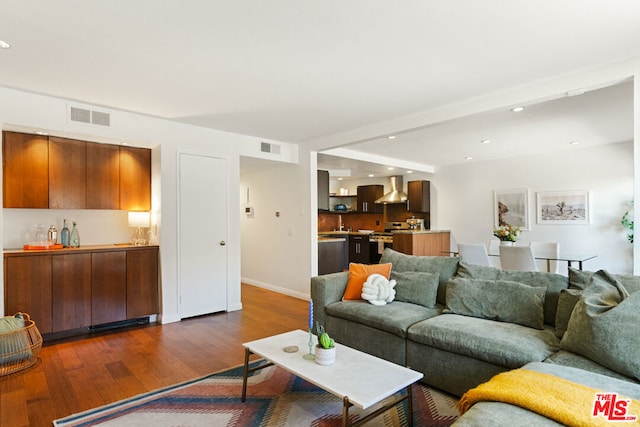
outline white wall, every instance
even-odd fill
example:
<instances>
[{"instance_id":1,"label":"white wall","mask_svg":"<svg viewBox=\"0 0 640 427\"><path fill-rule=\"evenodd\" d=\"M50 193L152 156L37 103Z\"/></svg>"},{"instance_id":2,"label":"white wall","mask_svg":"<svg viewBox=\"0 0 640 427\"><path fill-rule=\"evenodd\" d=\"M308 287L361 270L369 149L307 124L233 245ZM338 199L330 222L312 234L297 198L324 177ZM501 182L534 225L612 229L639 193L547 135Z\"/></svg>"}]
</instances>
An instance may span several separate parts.
<instances>
[{"instance_id":1,"label":"white wall","mask_svg":"<svg viewBox=\"0 0 640 427\"><path fill-rule=\"evenodd\" d=\"M239 171L239 149L243 154L260 156L260 139L192 126L152 117L115 110L100 108L111 112L111 127L93 126L69 122L66 118L67 105L81 105L70 101L0 87L0 126L4 129L42 129L56 135L98 142L120 143L125 141L134 146L152 148L152 172L153 218L159 228L160 244L162 295L160 320L164 323L179 320L178 299L179 293L176 268L177 258L177 151L184 151L227 159L228 187L228 281L229 309L241 309L240 290L240 228L238 211ZM131 232L121 212L74 211L68 212L42 210L31 212L3 209L0 232L3 244L18 247L25 230L33 226L34 221L41 221L48 225L62 217L79 220L82 244L110 243L127 239ZM283 143L283 154L289 162L298 148ZM0 297L0 313L4 312L4 299ZM0 294L4 294L4 284L0 278Z\"/></svg>"},{"instance_id":2,"label":"white wall","mask_svg":"<svg viewBox=\"0 0 640 427\"><path fill-rule=\"evenodd\" d=\"M621 216L629 209L629 203L634 197L633 143L627 142L592 148L577 149L552 154L515 158L507 160L471 163L442 168L435 175L431 184L438 188L436 210L432 220L432 228L452 229L452 240L459 242L476 242L487 243L491 240L494 223L493 190L525 188L530 189L529 208L531 231L523 231L521 241L556 241L560 243L561 251L598 254L598 258L585 262L584 268L592 271L606 269L613 273L633 273L633 250L620 223ZM590 190L591 221L590 225L555 225L537 224L535 216L536 191L579 190ZM566 263L559 265L562 272L566 271Z\"/></svg>"}]
</instances>

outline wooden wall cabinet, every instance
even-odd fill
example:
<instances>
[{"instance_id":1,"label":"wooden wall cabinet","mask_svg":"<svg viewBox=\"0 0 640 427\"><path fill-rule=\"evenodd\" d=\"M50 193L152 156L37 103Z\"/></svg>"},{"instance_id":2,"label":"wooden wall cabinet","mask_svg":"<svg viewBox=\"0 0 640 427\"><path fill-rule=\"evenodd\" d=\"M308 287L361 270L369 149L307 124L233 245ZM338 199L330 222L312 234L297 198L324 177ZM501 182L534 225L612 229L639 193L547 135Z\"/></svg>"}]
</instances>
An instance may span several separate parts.
<instances>
[{"instance_id":1,"label":"wooden wall cabinet","mask_svg":"<svg viewBox=\"0 0 640 427\"><path fill-rule=\"evenodd\" d=\"M86 156L86 142L56 137L49 137L48 143L49 157L49 208L56 209L85 209L87 192L86 183L87 179Z\"/></svg>"},{"instance_id":2,"label":"wooden wall cabinet","mask_svg":"<svg viewBox=\"0 0 640 427\"><path fill-rule=\"evenodd\" d=\"M36 322L37 326L41 333L47 333L52 332L52 281L51 272L52 268L50 255L35 255L26 257L4 257L5 315L13 315L19 312L24 312L29 314L32 320Z\"/></svg>"},{"instance_id":3,"label":"wooden wall cabinet","mask_svg":"<svg viewBox=\"0 0 640 427\"><path fill-rule=\"evenodd\" d=\"M3 208L29 208L46 209L49 205L49 171L48 148L48 138L43 136L3 131Z\"/></svg>"},{"instance_id":4,"label":"wooden wall cabinet","mask_svg":"<svg viewBox=\"0 0 640 427\"><path fill-rule=\"evenodd\" d=\"M86 179L87 183L87 209L109 209L116 210L120 209L120 166L119 147L114 145L93 143L87 143L87 169L88 171Z\"/></svg>"},{"instance_id":5,"label":"wooden wall cabinet","mask_svg":"<svg viewBox=\"0 0 640 427\"><path fill-rule=\"evenodd\" d=\"M366 185L366 186L357 186L357 211L360 213L383 213L383 205L374 203L376 200L384 195L384 185Z\"/></svg>"},{"instance_id":6,"label":"wooden wall cabinet","mask_svg":"<svg viewBox=\"0 0 640 427\"><path fill-rule=\"evenodd\" d=\"M407 210L413 212L430 213L430 181L420 180L422 181L408 181L408 201Z\"/></svg>"},{"instance_id":7,"label":"wooden wall cabinet","mask_svg":"<svg viewBox=\"0 0 640 427\"><path fill-rule=\"evenodd\" d=\"M119 179L120 209L134 211L146 211L151 210L151 150L132 147L119 147L119 171L120 175Z\"/></svg>"},{"instance_id":8,"label":"wooden wall cabinet","mask_svg":"<svg viewBox=\"0 0 640 427\"><path fill-rule=\"evenodd\" d=\"M42 333L54 333L157 314L159 305L158 274L158 246L115 249L111 246L62 250L51 253L17 251L4 254L5 313L12 315L19 311L29 313Z\"/></svg>"},{"instance_id":9,"label":"wooden wall cabinet","mask_svg":"<svg viewBox=\"0 0 640 427\"><path fill-rule=\"evenodd\" d=\"M52 288L53 332L58 332L91 326L91 310L92 300L91 277L91 253L78 253L74 254L53 255L51 275Z\"/></svg>"}]
</instances>

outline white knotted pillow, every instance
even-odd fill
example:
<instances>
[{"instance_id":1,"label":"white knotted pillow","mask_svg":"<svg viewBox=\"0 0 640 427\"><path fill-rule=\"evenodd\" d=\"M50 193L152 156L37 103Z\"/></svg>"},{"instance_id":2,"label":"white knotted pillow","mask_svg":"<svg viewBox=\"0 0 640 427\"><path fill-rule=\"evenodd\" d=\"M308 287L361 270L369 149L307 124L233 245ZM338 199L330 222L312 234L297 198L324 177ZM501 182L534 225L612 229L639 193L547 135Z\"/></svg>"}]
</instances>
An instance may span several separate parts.
<instances>
[{"instance_id":1,"label":"white knotted pillow","mask_svg":"<svg viewBox=\"0 0 640 427\"><path fill-rule=\"evenodd\" d=\"M387 303L392 302L395 296L395 292L394 288L396 284L396 280L389 280L381 274L371 274L367 279L363 285L361 297L365 300L368 300L371 304L378 305L384 305Z\"/></svg>"}]
</instances>

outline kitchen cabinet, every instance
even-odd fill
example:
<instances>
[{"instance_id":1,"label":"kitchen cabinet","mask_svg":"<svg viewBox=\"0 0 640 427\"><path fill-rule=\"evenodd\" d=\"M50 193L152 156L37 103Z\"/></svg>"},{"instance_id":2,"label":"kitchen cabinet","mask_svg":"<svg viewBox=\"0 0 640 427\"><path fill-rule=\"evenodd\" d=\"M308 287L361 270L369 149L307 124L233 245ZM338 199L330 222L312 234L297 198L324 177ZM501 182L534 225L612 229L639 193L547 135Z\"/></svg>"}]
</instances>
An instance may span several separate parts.
<instances>
[{"instance_id":1,"label":"kitchen cabinet","mask_svg":"<svg viewBox=\"0 0 640 427\"><path fill-rule=\"evenodd\" d=\"M422 181L408 181L408 201L407 210L413 212L430 213L430 181L420 180Z\"/></svg>"},{"instance_id":2,"label":"kitchen cabinet","mask_svg":"<svg viewBox=\"0 0 640 427\"><path fill-rule=\"evenodd\" d=\"M119 180L120 210L145 211L151 210L151 151L147 149L131 147L119 147Z\"/></svg>"},{"instance_id":3,"label":"kitchen cabinet","mask_svg":"<svg viewBox=\"0 0 640 427\"><path fill-rule=\"evenodd\" d=\"M158 247L115 247L111 245L44 251L33 251L13 250L4 252L5 304L5 314L14 314L19 311L29 313L42 333L60 332L142 317L158 313L159 302L158 281Z\"/></svg>"},{"instance_id":4,"label":"kitchen cabinet","mask_svg":"<svg viewBox=\"0 0 640 427\"><path fill-rule=\"evenodd\" d=\"M127 317L127 282L126 267L127 255L125 251L118 251L114 252L97 252L91 254L91 288L92 292L91 305L91 325L97 325L125 320Z\"/></svg>"},{"instance_id":5,"label":"kitchen cabinet","mask_svg":"<svg viewBox=\"0 0 640 427\"><path fill-rule=\"evenodd\" d=\"M37 326L41 333L52 332L52 300L51 255L34 255L26 257L9 257L4 260L5 315L13 315L18 312L24 312L29 314L32 320L36 322Z\"/></svg>"},{"instance_id":6,"label":"kitchen cabinet","mask_svg":"<svg viewBox=\"0 0 640 427\"><path fill-rule=\"evenodd\" d=\"M349 262L369 264L370 262L370 252L369 235L349 235Z\"/></svg>"},{"instance_id":7,"label":"kitchen cabinet","mask_svg":"<svg viewBox=\"0 0 640 427\"><path fill-rule=\"evenodd\" d=\"M157 247L127 251L126 262L126 274L127 290L126 313L127 318L131 319L158 313L158 306L159 302L158 293L158 279L159 255Z\"/></svg>"},{"instance_id":8,"label":"kitchen cabinet","mask_svg":"<svg viewBox=\"0 0 640 427\"><path fill-rule=\"evenodd\" d=\"M52 298L53 319L52 324L52 332L58 332L91 326L92 289L91 284L91 272L92 266L90 253L70 253L61 255L53 255L51 264Z\"/></svg>"},{"instance_id":9,"label":"kitchen cabinet","mask_svg":"<svg viewBox=\"0 0 640 427\"><path fill-rule=\"evenodd\" d=\"M340 238L327 238L319 239L318 244L318 274L320 275L344 271L348 267L347 248L347 240L344 236Z\"/></svg>"},{"instance_id":10,"label":"kitchen cabinet","mask_svg":"<svg viewBox=\"0 0 640 427\"><path fill-rule=\"evenodd\" d=\"M87 142L86 149L88 174L86 178L87 192L87 209L111 209L116 210L120 209L120 166L119 147L114 145Z\"/></svg>"},{"instance_id":11,"label":"kitchen cabinet","mask_svg":"<svg viewBox=\"0 0 640 427\"><path fill-rule=\"evenodd\" d=\"M411 255L426 256L445 256L450 250L450 231L428 231L426 232L399 232L393 233L393 250Z\"/></svg>"},{"instance_id":12,"label":"kitchen cabinet","mask_svg":"<svg viewBox=\"0 0 640 427\"><path fill-rule=\"evenodd\" d=\"M366 186L357 186L357 211L360 213L383 213L383 205L374 203L377 199L383 196L384 192L384 185L366 185Z\"/></svg>"},{"instance_id":13,"label":"kitchen cabinet","mask_svg":"<svg viewBox=\"0 0 640 427\"><path fill-rule=\"evenodd\" d=\"M49 182L48 138L44 136L3 131L3 208L32 208L45 209L49 207Z\"/></svg>"},{"instance_id":14,"label":"kitchen cabinet","mask_svg":"<svg viewBox=\"0 0 640 427\"><path fill-rule=\"evenodd\" d=\"M48 143L49 161L49 208L56 209L86 209L86 198L87 194L86 181L86 142L56 137L49 137Z\"/></svg>"},{"instance_id":15,"label":"kitchen cabinet","mask_svg":"<svg viewBox=\"0 0 640 427\"><path fill-rule=\"evenodd\" d=\"M317 170L317 205L318 210L326 211L330 209L329 192L329 172L322 170Z\"/></svg>"}]
</instances>

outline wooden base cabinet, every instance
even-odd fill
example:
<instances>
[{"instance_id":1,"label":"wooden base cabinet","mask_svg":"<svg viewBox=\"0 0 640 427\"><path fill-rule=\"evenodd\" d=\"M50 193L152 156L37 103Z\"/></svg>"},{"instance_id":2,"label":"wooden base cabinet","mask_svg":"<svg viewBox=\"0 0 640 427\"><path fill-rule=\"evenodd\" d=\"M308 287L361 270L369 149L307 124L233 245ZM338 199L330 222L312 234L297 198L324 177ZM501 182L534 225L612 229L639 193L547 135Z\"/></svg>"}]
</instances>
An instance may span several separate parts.
<instances>
[{"instance_id":1,"label":"wooden base cabinet","mask_svg":"<svg viewBox=\"0 0 640 427\"><path fill-rule=\"evenodd\" d=\"M12 315L19 311L29 314L43 334L73 330L151 315L158 313L159 302L158 247L131 247L115 249L112 245L60 250L52 253L44 251L6 251L4 257L5 315Z\"/></svg>"},{"instance_id":2,"label":"wooden base cabinet","mask_svg":"<svg viewBox=\"0 0 640 427\"><path fill-rule=\"evenodd\" d=\"M420 232L410 233L393 233L393 250L411 255L424 256L447 256L446 253L450 251L450 231L434 231L425 233Z\"/></svg>"}]
</instances>

